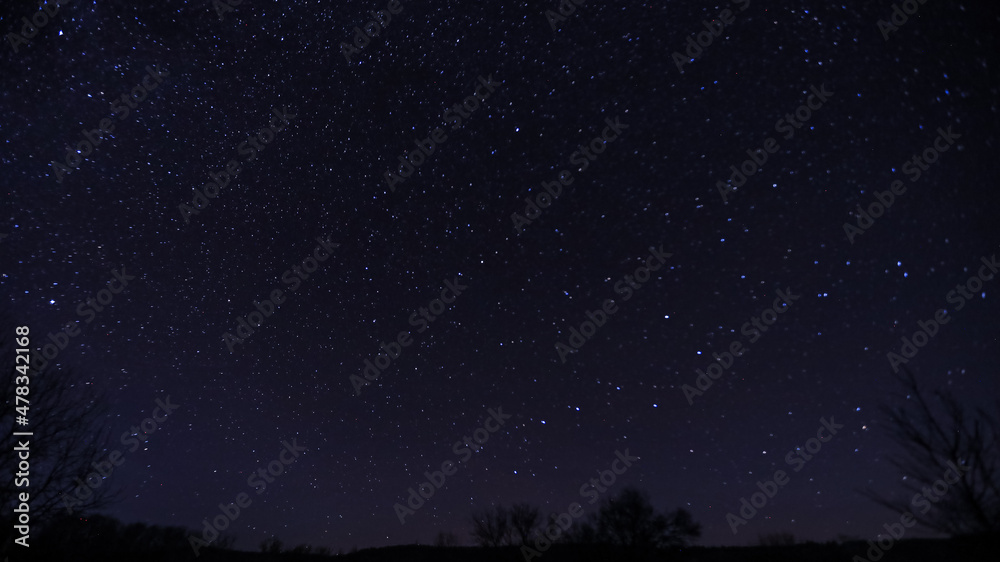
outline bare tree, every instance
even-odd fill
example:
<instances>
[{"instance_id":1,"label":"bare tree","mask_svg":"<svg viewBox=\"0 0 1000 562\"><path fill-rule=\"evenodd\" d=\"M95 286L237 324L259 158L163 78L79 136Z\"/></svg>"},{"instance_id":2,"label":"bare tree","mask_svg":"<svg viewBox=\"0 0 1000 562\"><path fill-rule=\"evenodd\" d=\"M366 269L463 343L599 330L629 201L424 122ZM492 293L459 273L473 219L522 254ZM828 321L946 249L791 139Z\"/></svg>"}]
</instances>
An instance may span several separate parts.
<instances>
[{"instance_id":1,"label":"bare tree","mask_svg":"<svg viewBox=\"0 0 1000 562\"><path fill-rule=\"evenodd\" d=\"M526 545L540 521L540 513L538 508L526 503L518 503L513 505L510 511L510 520L513 534L520 545Z\"/></svg>"},{"instance_id":2,"label":"bare tree","mask_svg":"<svg viewBox=\"0 0 1000 562\"><path fill-rule=\"evenodd\" d=\"M660 548L686 545L694 538L700 536L700 524L695 523L687 511L679 509L669 514L658 514L650 502L647 495L635 488L627 487L617 496L603 502L595 518L595 537L597 541L634 549Z\"/></svg>"},{"instance_id":3,"label":"bare tree","mask_svg":"<svg viewBox=\"0 0 1000 562\"><path fill-rule=\"evenodd\" d=\"M569 530L565 533L564 537L565 542L573 544L583 544L588 545L598 543L598 538L595 523L596 517L591 514L589 521L585 520L579 521L574 521Z\"/></svg>"},{"instance_id":4,"label":"bare tree","mask_svg":"<svg viewBox=\"0 0 1000 562\"><path fill-rule=\"evenodd\" d=\"M553 511L549 515L545 522L540 522L531 533L531 541L539 541L543 536L545 540L555 544L559 543L566 544L573 542L574 523L571 524L569 529L563 530L563 526L560 523L560 513ZM564 515L568 518L568 513Z\"/></svg>"},{"instance_id":5,"label":"bare tree","mask_svg":"<svg viewBox=\"0 0 1000 562\"><path fill-rule=\"evenodd\" d=\"M688 547L693 541L701 536L701 525L693 520L693 516L686 510L679 508L674 511L666 515L667 526L661 546L668 547Z\"/></svg>"},{"instance_id":6,"label":"bare tree","mask_svg":"<svg viewBox=\"0 0 1000 562\"><path fill-rule=\"evenodd\" d=\"M284 552L284 545L282 541L276 537L273 536L262 541L259 546L261 552L264 553L278 554Z\"/></svg>"},{"instance_id":7,"label":"bare tree","mask_svg":"<svg viewBox=\"0 0 1000 562\"><path fill-rule=\"evenodd\" d=\"M861 492L877 503L901 514L910 513L916 521L927 528L953 536L1000 533L1000 442L1000 423L996 413L963 405L948 391L935 391L929 398L912 372L904 367L898 378L906 390L905 403L901 406L883 405L882 412L887 415L890 437L904 450L904 455L891 457L891 462L906 476L901 486L906 493L901 497L888 497L870 490ZM929 503L930 509L913 509L917 493L936 501ZM933 488L943 482L950 485L945 492ZM955 478L950 473L957 474L957 481L949 484L946 480Z\"/></svg>"},{"instance_id":8,"label":"bare tree","mask_svg":"<svg viewBox=\"0 0 1000 562\"><path fill-rule=\"evenodd\" d=\"M40 372L27 368L4 373L0 378L0 400L4 404L0 416L0 450L10 452L26 444L30 468L29 487L17 487L15 477L17 463L3 463L0 467L0 516L3 533L0 537L0 553L6 552L15 538L9 535L13 525L10 515L19 502L19 493L28 492L31 527L39 528L69 512L90 513L117 500L121 496L95 470L95 463L103 463L110 442L109 429L105 423L105 397L91 386L86 386L70 372L50 364ZM15 347L26 348L24 337L28 337L32 348L44 342L41 334L30 332L25 336L17 333L7 314L0 313L0 365L25 367L23 363L15 361ZM32 436L14 436L13 432L31 432ZM18 391L28 402L16 401ZM27 417L27 426L21 422Z\"/></svg>"},{"instance_id":9,"label":"bare tree","mask_svg":"<svg viewBox=\"0 0 1000 562\"><path fill-rule=\"evenodd\" d=\"M470 518L473 528L471 533L473 537L480 546L493 547L507 545L511 543L512 530L510 523L510 515L507 509L501 505L494 508L474 512Z\"/></svg>"}]
</instances>

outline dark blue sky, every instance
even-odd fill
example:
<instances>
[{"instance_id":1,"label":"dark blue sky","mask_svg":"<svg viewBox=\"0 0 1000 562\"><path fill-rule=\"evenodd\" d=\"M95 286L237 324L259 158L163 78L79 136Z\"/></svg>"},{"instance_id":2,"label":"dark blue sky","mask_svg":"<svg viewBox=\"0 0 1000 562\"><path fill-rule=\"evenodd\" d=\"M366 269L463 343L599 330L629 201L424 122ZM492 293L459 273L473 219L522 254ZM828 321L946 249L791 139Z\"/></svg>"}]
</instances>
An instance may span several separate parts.
<instances>
[{"instance_id":1,"label":"dark blue sky","mask_svg":"<svg viewBox=\"0 0 1000 562\"><path fill-rule=\"evenodd\" d=\"M928 387L948 389L973 402L997 395L997 279L983 281L960 308L951 292L998 252L996 10L986 4L926 3L885 40L877 22L892 16L892 2L766 4L762 2L587 2L553 29L543 12L559 3L400 2L402 9L348 64L340 47L370 20L371 3L244 2L220 20L207 0L136 5L122 2L70 2L24 46L3 45L3 288L13 297L14 322L30 324L38 344L73 320L81 331L54 361L92 384L80 385L81 400L104 388L113 400L108 426L115 437L144 420L167 395L178 405L143 446L126 452L111 481L128 492L109 512L120 518L196 528L243 492L252 500L230 527L247 549L271 535L338 549L430 541L440 529L465 534L471 509L524 500L561 512L622 452L638 458L608 491L634 485L648 491L659 509L686 508L705 527L701 545L749 544L761 533L788 531L803 539L874 538L894 515L856 493L866 487L889 494L901 481L877 406L899 390L887 357L942 308L948 321L907 364ZM500 409L510 416L402 526L393 507L446 461L464 461L461 442ZM779 469L789 482L734 536L725 517ZM115 128L59 183L52 167L105 119ZM283 302L233 351L223 338L277 289ZM683 390L736 342L744 352L690 404ZM439 128L447 136L392 190L384 176ZM178 209L233 161L240 167L196 215ZM580 348L562 355L557 347L604 305L615 310ZM91 316L77 308L122 270L136 278ZM357 394L352 383L387 343L403 341L390 365ZM844 426L803 464L785 457L823 428L822 418ZM867 208L888 192L893 202L867 229L849 236L858 204ZM4 7L3 33L19 31L32 2ZM283 472L262 490L247 480L274 460ZM690 35L719 32L706 47L683 56ZM752 153L764 165L746 164L746 184L725 183ZM110 105L132 91L143 98L126 114ZM306 450L282 464L281 453L293 440ZM142 87L150 65L170 73ZM781 295L796 295L780 313L767 313ZM445 111L465 102L460 127ZM546 208L527 211L526 196Z\"/></svg>"}]
</instances>

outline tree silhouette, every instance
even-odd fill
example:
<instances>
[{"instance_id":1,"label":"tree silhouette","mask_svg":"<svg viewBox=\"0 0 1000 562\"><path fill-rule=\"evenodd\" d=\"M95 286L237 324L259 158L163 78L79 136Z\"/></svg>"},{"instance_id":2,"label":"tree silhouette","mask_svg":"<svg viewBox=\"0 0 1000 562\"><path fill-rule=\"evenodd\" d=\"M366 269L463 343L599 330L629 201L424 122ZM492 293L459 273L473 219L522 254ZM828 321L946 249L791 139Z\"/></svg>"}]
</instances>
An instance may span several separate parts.
<instances>
[{"instance_id":1,"label":"tree silhouette","mask_svg":"<svg viewBox=\"0 0 1000 562\"><path fill-rule=\"evenodd\" d=\"M103 424L106 411L104 395L92 387L82 384L72 373L51 364L41 371L27 370L27 375L14 371L5 371L0 378L0 394L4 409L0 413L0 450L11 452L20 444L28 441L30 469L29 487L15 487L16 462L0 464L0 553L7 552L13 542L13 509L20 503L18 493L29 492L30 520L31 528L38 528L71 511L85 514L106 506L119 498L119 494L95 472L94 463L105 461L105 452L109 443L109 429ZM24 340L16 340L15 325L9 321L9 315L0 313L0 364L6 367L24 364L15 362L15 342L20 349ZM24 407L24 402L17 403L15 391L18 386L28 386L28 425L15 424L20 415L14 407ZM29 332L30 346L38 346L43 340L39 333ZM99 483L95 489L85 484L89 476ZM14 436L13 432L33 432L32 436Z\"/></svg>"},{"instance_id":2,"label":"tree silhouette","mask_svg":"<svg viewBox=\"0 0 1000 562\"><path fill-rule=\"evenodd\" d=\"M663 547L688 547L693 541L701 536L701 525L693 520L693 516L686 510L679 508L674 511L666 515L667 527L664 537Z\"/></svg>"},{"instance_id":3,"label":"tree silhouette","mask_svg":"<svg viewBox=\"0 0 1000 562\"><path fill-rule=\"evenodd\" d=\"M139 523L126 524L112 517L98 514L87 516L59 516L47 524L39 534L36 545L31 546L45 554L45 559L90 559L92 555L112 556L116 559L122 559L124 555L130 555L128 559L140 559L135 555L144 555L143 558L167 556L171 559L188 559L192 553L186 537L192 532L181 527L150 525ZM227 535L217 540L216 548L229 548L233 542L233 537Z\"/></svg>"},{"instance_id":4,"label":"tree silhouette","mask_svg":"<svg viewBox=\"0 0 1000 562\"><path fill-rule=\"evenodd\" d=\"M510 525L510 515L508 510L500 505L493 508L475 512L469 517L473 527L471 532L472 536L480 546L491 547L501 546L510 544L513 530Z\"/></svg>"},{"instance_id":5,"label":"tree silhouette","mask_svg":"<svg viewBox=\"0 0 1000 562\"><path fill-rule=\"evenodd\" d=\"M474 512L470 518L473 526L471 533L478 546L493 547L512 545L547 550L542 544L610 545L637 553L646 552L650 554L657 549L687 546L701 534L701 527L686 510L680 509L664 514L657 513L645 493L631 487L625 489L616 497L604 500L596 513L591 513L587 521L560 522L558 514L552 513L546 523L541 523L539 509L521 502L508 509L502 506Z\"/></svg>"},{"instance_id":6,"label":"tree silhouette","mask_svg":"<svg viewBox=\"0 0 1000 562\"><path fill-rule=\"evenodd\" d=\"M573 535L580 537L592 537L595 542L615 545L631 549L653 549L685 546L701 535L701 527L686 510L678 509L668 514L658 514L648 499L648 495L633 487L629 487L622 490L618 496L603 501L597 514L591 517L591 524L581 525Z\"/></svg>"},{"instance_id":7,"label":"tree silhouette","mask_svg":"<svg viewBox=\"0 0 1000 562\"><path fill-rule=\"evenodd\" d=\"M1000 533L1000 454L999 450L1000 426L996 413L991 414L982 408L964 406L948 391L935 391L929 399L912 372L904 367L898 377L906 392L904 406L883 405L882 412L887 415L890 436L904 451L905 455L892 457L891 461L906 477L902 485L906 497L891 498L867 489L861 492L877 503L901 514L908 513L919 523L927 528L953 536L991 534ZM929 499L930 509L914 509L917 493Z\"/></svg>"},{"instance_id":8,"label":"tree silhouette","mask_svg":"<svg viewBox=\"0 0 1000 562\"><path fill-rule=\"evenodd\" d=\"M585 521L574 521L572 525L562 538L563 542L567 543L589 545L597 543L598 541L597 529L595 527L596 516L592 515Z\"/></svg>"},{"instance_id":9,"label":"tree silhouette","mask_svg":"<svg viewBox=\"0 0 1000 562\"><path fill-rule=\"evenodd\" d=\"M544 523L540 522L531 534L532 541L538 541L542 536L546 540L554 544L568 544L576 542L574 532L574 527L575 523L571 523L570 528L565 530L560 523L560 516L568 517L568 515L564 515L557 512L550 512L548 517Z\"/></svg>"},{"instance_id":10,"label":"tree silhouette","mask_svg":"<svg viewBox=\"0 0 1000 562\"><path fill-rule=\"evenodd\" d=\"M441 530L436 536L433 545L439 547L453 547L458 545L458 537L453 532Z\"/></svg>"},{"instance_id":11,"label":"tree silhouette","mask_svg":"<svg viewBox=\"0 0 1000 562\"><path fill-rule=\"evenodd\" d=\"M514 536L520 545L526 544L540 521L540 512L538 508L526 503L518 503L513 505L510 511L510 522Z\"/></svg>"},{"instance_id":12,"label":"tree silhouette","mask_svg":"<svg viewBox=\"0 0 1000 562\"><path fill-rule=\"evenodd\" d=\"M276 537L273 536L262 541L259 546L261 552L264 553L278 554L283 552L283 542Z\"/></svg>"}]
</instances>

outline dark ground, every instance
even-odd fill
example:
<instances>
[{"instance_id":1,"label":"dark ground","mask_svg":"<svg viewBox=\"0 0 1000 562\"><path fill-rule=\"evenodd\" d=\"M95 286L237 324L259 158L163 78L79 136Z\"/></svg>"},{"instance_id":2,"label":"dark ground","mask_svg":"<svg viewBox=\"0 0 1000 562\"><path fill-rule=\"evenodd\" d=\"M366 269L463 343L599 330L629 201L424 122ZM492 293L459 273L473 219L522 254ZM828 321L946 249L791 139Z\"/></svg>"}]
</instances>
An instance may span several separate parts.
<instances>
[{"instance_id":1,"label":"dark ground","mask_svg":"<svg viewBox=\"0 0 1000 562\"><path fill-rule=\"evenodd\" d=\"M868 559L865 553L869 545L859 541L844 543L811 543L781 546L715 547L691 547L682 551L640 555L611 547L564 545L556 545L541 556L531 560L549 562L601 562L605 561L694 562L858 562ZM204 550L196 560L207 562L317 561L334 559L349 562L405 561L410 562L513 562L526 560L516 547L489 549L474 547L437 547L422 545L404 545L375 549L368 549L340 556L307 555L286 553L272 554L232 551ZM878 562L956 562L995 561L1000 550L1000 540L978 539L917 539L901 541L891 547ZM136 553L115 555L104 553L87 556L79 552L56 554L39 550L35 556L23 560L70 561L79 562L91 560L105 562L138 560ZM142 555L142 562L168 562L176 560L195 560L189 549L180 552Z\"/></svg>"}]
</instances>

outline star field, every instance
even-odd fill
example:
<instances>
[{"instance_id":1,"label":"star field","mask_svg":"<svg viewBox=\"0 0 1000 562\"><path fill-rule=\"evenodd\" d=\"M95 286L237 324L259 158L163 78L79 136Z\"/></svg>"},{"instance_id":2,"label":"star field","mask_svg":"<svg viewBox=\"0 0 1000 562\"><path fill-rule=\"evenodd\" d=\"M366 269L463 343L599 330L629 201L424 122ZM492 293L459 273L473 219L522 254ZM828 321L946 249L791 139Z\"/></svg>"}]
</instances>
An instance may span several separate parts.
<instances>
[{"instance_id":1,"label":"star field","mask_svg":"<svg viewBox=\"0 0 1000 562\"><path fill-rule=\"evenodd\" d=\"M620 480L648 491L658 509L686 508L703 527L702 545L750 545L760 533L789 531L801 539L872 538L893 515L856 492L863 487L888 491L901 482L878 406L899 390L886 356L940 308L952 318L907 365L927 384L974 402L997 396L997 281L988 281L957 311L946 296L997 252L995 10L984 3L928 3L885 41L876 23L892 14L886 3L587 2L552 29L544 13L559 3L400 2L402 10L348 63L341 47L386 3L245 1L220 19L209 1L168 0L154 4L71 1L17 53L5 39L0 95L3 175L2 285L11 298L14 323L31 325L36 345L71 321L81 330L52 363L67 369L111 398L107 426L115 437L150 414L156 399L170 396L179 407L113 475L128 493L107 511L118 518L199 529L293 438L306 449L232 524L238 548L253 548L268 536L340 549L428 542L441 529L466 537L471 509L528 500L547 514L579 499L579 487L626 449L640 459ZM845 425L736 536L724 519L821 426L821 416ZM402 526L392 508L400 502L499 406L512 417ZM843 226L898 178L908 187L869 228L850 240ZM390 189L383 177L438 126L448 136L405 181ZM747 350L690 405L683 390L737 339ZM734 19L681 73L673 55L728 7ZM277 288L286 299L231 353L223 338ZM61 182L53 166L106 117L116 126ZM234 158L243 168L204 208L186 218L180 208ZM136 278L87 324L77 310L122 268ZM402 331L413 339L378 377L357 392L351 381ZM564 170L574 179L519 233L512 218ZM961 136L912 182L903 166L948 127ZM140 83L150 65L170 73L123 119L109 105ZM237 148L284 107L296 116L247 162ZM457 129L442 120L443 111L468 98L487 75L499 85ZM609 298L618 310L563 361L557 350ZM774 304L777 290L800 295L753 343L742 326ZM772 136L780 147L742 185L720 196L732 173ZM833 93L786 139L774 124L809 100L815 86ZM318 247L317 237L339 244L293 291L283 276ZM440 297L446 281L468 286L420 333L410 316ZM617 282L635 273L657 247L670 256L624 299ZM584 167L578 154L616 118L627 127ZM3 9L5 34L38 7L20 1Z\"/></svg>"}]
</instances>

